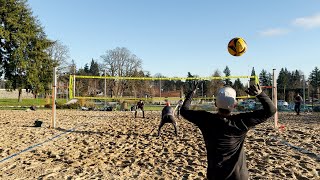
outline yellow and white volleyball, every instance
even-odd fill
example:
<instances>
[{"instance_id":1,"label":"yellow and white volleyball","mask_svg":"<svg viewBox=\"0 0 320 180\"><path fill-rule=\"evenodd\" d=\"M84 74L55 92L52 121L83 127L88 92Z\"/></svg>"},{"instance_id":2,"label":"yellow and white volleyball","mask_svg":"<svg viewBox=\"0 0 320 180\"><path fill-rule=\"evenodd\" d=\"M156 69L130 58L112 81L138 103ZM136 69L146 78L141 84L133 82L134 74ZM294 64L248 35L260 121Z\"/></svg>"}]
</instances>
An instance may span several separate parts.
<instances>
[{"instance_id":1,"label":"yellow and white volleyball","mask_svg":"<svg viewBox=\"0 0 320 180\"><path fill-rule=\"evenodd\" d=\"M247 49L247 45L244 39L239 37L237 37L232 39L231 39L228 44L228 51L231 55L235 56L239 56L243 55L246 51Z\"/></svg>"}]
</instances>

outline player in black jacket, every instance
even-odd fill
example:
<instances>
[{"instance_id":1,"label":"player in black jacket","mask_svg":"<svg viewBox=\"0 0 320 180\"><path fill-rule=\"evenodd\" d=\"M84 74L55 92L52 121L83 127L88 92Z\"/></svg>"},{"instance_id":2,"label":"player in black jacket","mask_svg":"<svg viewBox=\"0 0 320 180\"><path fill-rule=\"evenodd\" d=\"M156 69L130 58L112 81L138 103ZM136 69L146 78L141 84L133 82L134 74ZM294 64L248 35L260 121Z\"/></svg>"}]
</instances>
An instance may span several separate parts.
<instances>
[{"instance_id":1,"label":"player in black jacket","mask_svg":"<svg viewBox=\"0 0 320 180\"><path fill-rule=\"evenodd\" d=\"M135 110L135 119L137 116L138 109L141 109L143 116L143 118L145 118L144 107L144 102L141 100L140 99L137 103Z\"/></svg>"},{"instance_id":2,"label":"player in black jacket","mask_svg":"<svg viewBox=\"0 0 320 180\"><path fill-rule=\"evenodd\" d=\"M208 165L207 170L207 178L210 180L214 179L223 180L227 179L238 180L247 180L249 177L243 145L248 130L258 124L262 123L275 114L276 108L269 97L261 90L259 85L251 85L246 92L250 95L256 96L262 104L263 109L245 113L231 114L232 111L236 103L236 94L235 90L229 87L225 87L219 90L218 94L216 97L216 105L218 108L218 113L212 113L204 111L199 111L189 110L193 95L195 93L196 89L188 94L181 109L181 115L187 120L195 124L201 131L206 145Z\"/></svg>"},{"instance_id":3,"label":"player in black jacket","mask_svg":"<svg viewBox=\"0 0 320 180\"><path fill-rule=\"evenodd\" d=\"M174 111L172 107L171 107L169 102L166 102L166 106L162 109L161 117L161 121L159 125L158 132L158 136L160 136L161 127L166 123L172 123L174 127L176 136L178 136L178 130L176 121L174 119Z\"/></svg>"}]
</instances>

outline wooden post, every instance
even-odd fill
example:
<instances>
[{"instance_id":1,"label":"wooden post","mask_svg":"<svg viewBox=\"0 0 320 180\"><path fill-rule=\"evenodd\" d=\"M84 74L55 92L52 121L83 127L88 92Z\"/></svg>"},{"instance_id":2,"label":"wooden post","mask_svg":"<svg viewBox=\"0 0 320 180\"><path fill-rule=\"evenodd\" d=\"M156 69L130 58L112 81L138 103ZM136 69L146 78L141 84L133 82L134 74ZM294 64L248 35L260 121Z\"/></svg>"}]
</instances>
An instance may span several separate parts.
<instances>
[{"instance_id":1,"label":"wooden post","mask_svg":"<svg viewBox=\"0 0 320 180\"><path fill-rule=\"evenodd\" d=\"M305 82L306 84L304 75L302 75L303 79L303 108L305 113L306 111L305 107L306 109L305 102L306 96L305 93L306 95L305 90Z\"/></svg>"},{"instance_id":2,"label":"wooden post","mask_svg":"<svg viewBox=\"0 0 320 180\"><path fill-rule=\"evenodd\" d=\"M53 82L52 97L52 115L51 128L55 128L56 124L56 98L57 82L56 71L56 67L54 67L53 70Z\"/></svg>"},{"instance_id":3,"label":"wooden post","mask_svg":"<svg viewBox=\"0 0 320 180\"><path fill-rule=\"evenodd\" d=\"M272 97L273 102L276 108L277 108L277 84L275 74L275 70L277 69L273 69L273 82L272 87L273 85L272 92L273 96ZM278 125L278 110L277 110L274 116L275 127L277 130L279 126Z\"/></svg>"},{"instance_id":4,"label":"wooden post","mask_svg":"<svg viewBox=\"0 0 320 180\"><path fill-rule=\"evenodd\" d=\"M106 91L107 86L106 75L106 68L104 71L104 78L105 76L104 83L104 106L106 106L106 99L107 95L106 97L107 89Z\"/></svg>"}]
</instances>

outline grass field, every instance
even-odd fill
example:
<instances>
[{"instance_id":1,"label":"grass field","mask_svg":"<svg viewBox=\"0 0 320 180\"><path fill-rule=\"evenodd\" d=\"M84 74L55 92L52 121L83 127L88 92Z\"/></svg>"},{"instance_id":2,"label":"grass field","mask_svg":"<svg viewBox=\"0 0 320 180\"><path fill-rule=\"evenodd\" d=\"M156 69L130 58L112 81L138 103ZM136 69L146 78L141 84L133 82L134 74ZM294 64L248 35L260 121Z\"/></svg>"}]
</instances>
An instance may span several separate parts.
<instances>
[{"instance_id":1,"label":"grass field","mask_svg":"<svg viewBox=\"0 0 320 180\"><path fill-rule=\"evenodd\" d=\"M47 99L38 98L40 99L23 99L22 102L18 102L18 99L0 99L0 106L3 107L13 106L16 107L22 107L20 106L26 107L34 105L35 106L45 106L43 105L51 103L51 99L47 100ZM64 99L57 99L57 102L60 103L66 103L66 100Z\"/></svg>"},{"instance_id":2,"label":"grass field","mask_svg":"<svg viewBox=\"0 0 320 180\"><path fill-rule=\"evenodd\" d=\"M46 104L51 104L51 99L47 100L47 99L38 98L40 99L23 99L22 102L18 102L18 99L0 99L0 109L3 110L19 110L24 109L33 105L39 107L43 108ZM163 106L157 105L145 105L145 110L148 111L158 111L162 110ZM66 103L66 99L57 99L57 102L61 104L62 104ZM103 106L101 105L97 105L98 108Z\"/></svg>"},{"instance_id":3,"label":"grass field","mask_svg":"<svg viewBox=\"0 0 320 180\"><path fill-rule=\"evenodd\" d=\"M19 110L27 108L33 105L38 107L41 109L43 109L46 104L51 104L51 99L37 98L39 99L23 99L22 102L18 102L18 99L0 99L0 110ZM163 107L163 105L159 105L145 104L144 109L147 111L161 111ZM60 104L64 104L67 102L66 99L57 99L57 103ZM93 105L98 109L102 108L104 106L103 102L102 104L97 105ZM279 111L294 111L290 109L285 110L281 110L281 108L280 107ZM312 109L312 106L309 104L305 106L309 108L310 109ZM119 110L120 108L120 104L118 104L116 108L116 110ZM128 103L128 108L130 108L133 103ZM316 107L320 105L320 104L314 104L314 107ZM301 110L304 111L303 107L302 106Z\"/></svg>"}]
</instances>

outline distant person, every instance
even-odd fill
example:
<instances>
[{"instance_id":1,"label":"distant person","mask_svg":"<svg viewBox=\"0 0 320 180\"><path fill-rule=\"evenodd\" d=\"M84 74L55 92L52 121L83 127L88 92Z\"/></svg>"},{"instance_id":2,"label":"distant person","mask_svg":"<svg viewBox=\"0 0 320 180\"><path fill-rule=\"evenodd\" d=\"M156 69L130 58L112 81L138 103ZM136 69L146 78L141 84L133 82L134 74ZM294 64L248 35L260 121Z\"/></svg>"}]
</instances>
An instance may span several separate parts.
<instances>
[{"instance_id":1,"label":"distant person","mask_svg":"<svg viewBox=\"0 0 320 180\"><path fill-rule=\"evenodd\" d=\"M181 109L181 115L187 120L193 123L201 130L203 138L205 142L208 166L207 169L207 179L210 180L214 179L221 180L229 179L236 180L247 180L249 176L248 170L246 164L246 159L243 145L248 131L255 126L265 121L276 113L276 108L269 97L261 90L259 85L251 85L246 91L249 95L254 96L259 99L263 107L263 109L250 112L234 114L231 113L236 104L236 91L230 87L225 87L220 89L216 97L216 105L218 109L218 113L212 113L204 111L189 110L192 99L197 89L197 84L192 92L188 93Z\"/></svg>"},{"instance_id":2,"label":"distant person","mask_svg":"<svg viewBox=\"0 0 320 180\"><path fill-rule=\"evenodd\" d=\"M135 119L137 116L137 112L139 108L142 112L143 116L143 118L145 118L144 109L144 102L141 100L139 100L136 106L135 111Z\"/></svg>"},{"instance_id":3,"label":"distant person","mask_svg":"<svg viewBox=\"0 0 320 180\"><path fill-rule=\"evenodd\" d=\"M295 105L294 109L297 115L299 115L300 114L301 104L303 100L299 93L297 93L295 97Z\"/></svg>"},{"instance_id":4,"label":"distant person","mask_svg":"<svg viewBox=\"0 0 320 180\"><path fill-rule=\"evenodd\" d=\"M131 111L135 111L136 109L136 105L132 105L130 109Z\"/></svg>"},{"instance_id":5,"label":"distant person","mask_svg":"<svg viewBox=\"0 0 320 180\"><path fill-rule=\"evenodd\" d=\"M173 109L170 105L170 102L166 102L166 104L164 108L162 110L161 117L161 121L159 125L158 132L158 136L160 136L160 132L162 127L165 123L172 123L174 127L176 136L178 136L178 132L176 120L175 122L174 117L174 113Z\"/></svg>"},{"instance_id":6,"label":"distant person","mask_svg":"<svg viewBox=\"0 0 320 180\"><path fill-rule=\"evenodd\" d=\"M31 107L30 105L30 110L35 111L36 111L36 106L32 105Z\"/></svg>"},{"instance_id":7,"label":"distant person","mask_svg":"<svg viewBox=\"0 0 320 180\"><path fill-rule=\"evenodd\" d=\"M177 114L177 118L180 119L180 110L182 106L183 102L183 101L181 98L178 102L177 107L176 105Z\"/></svg>"}]
</instances>

